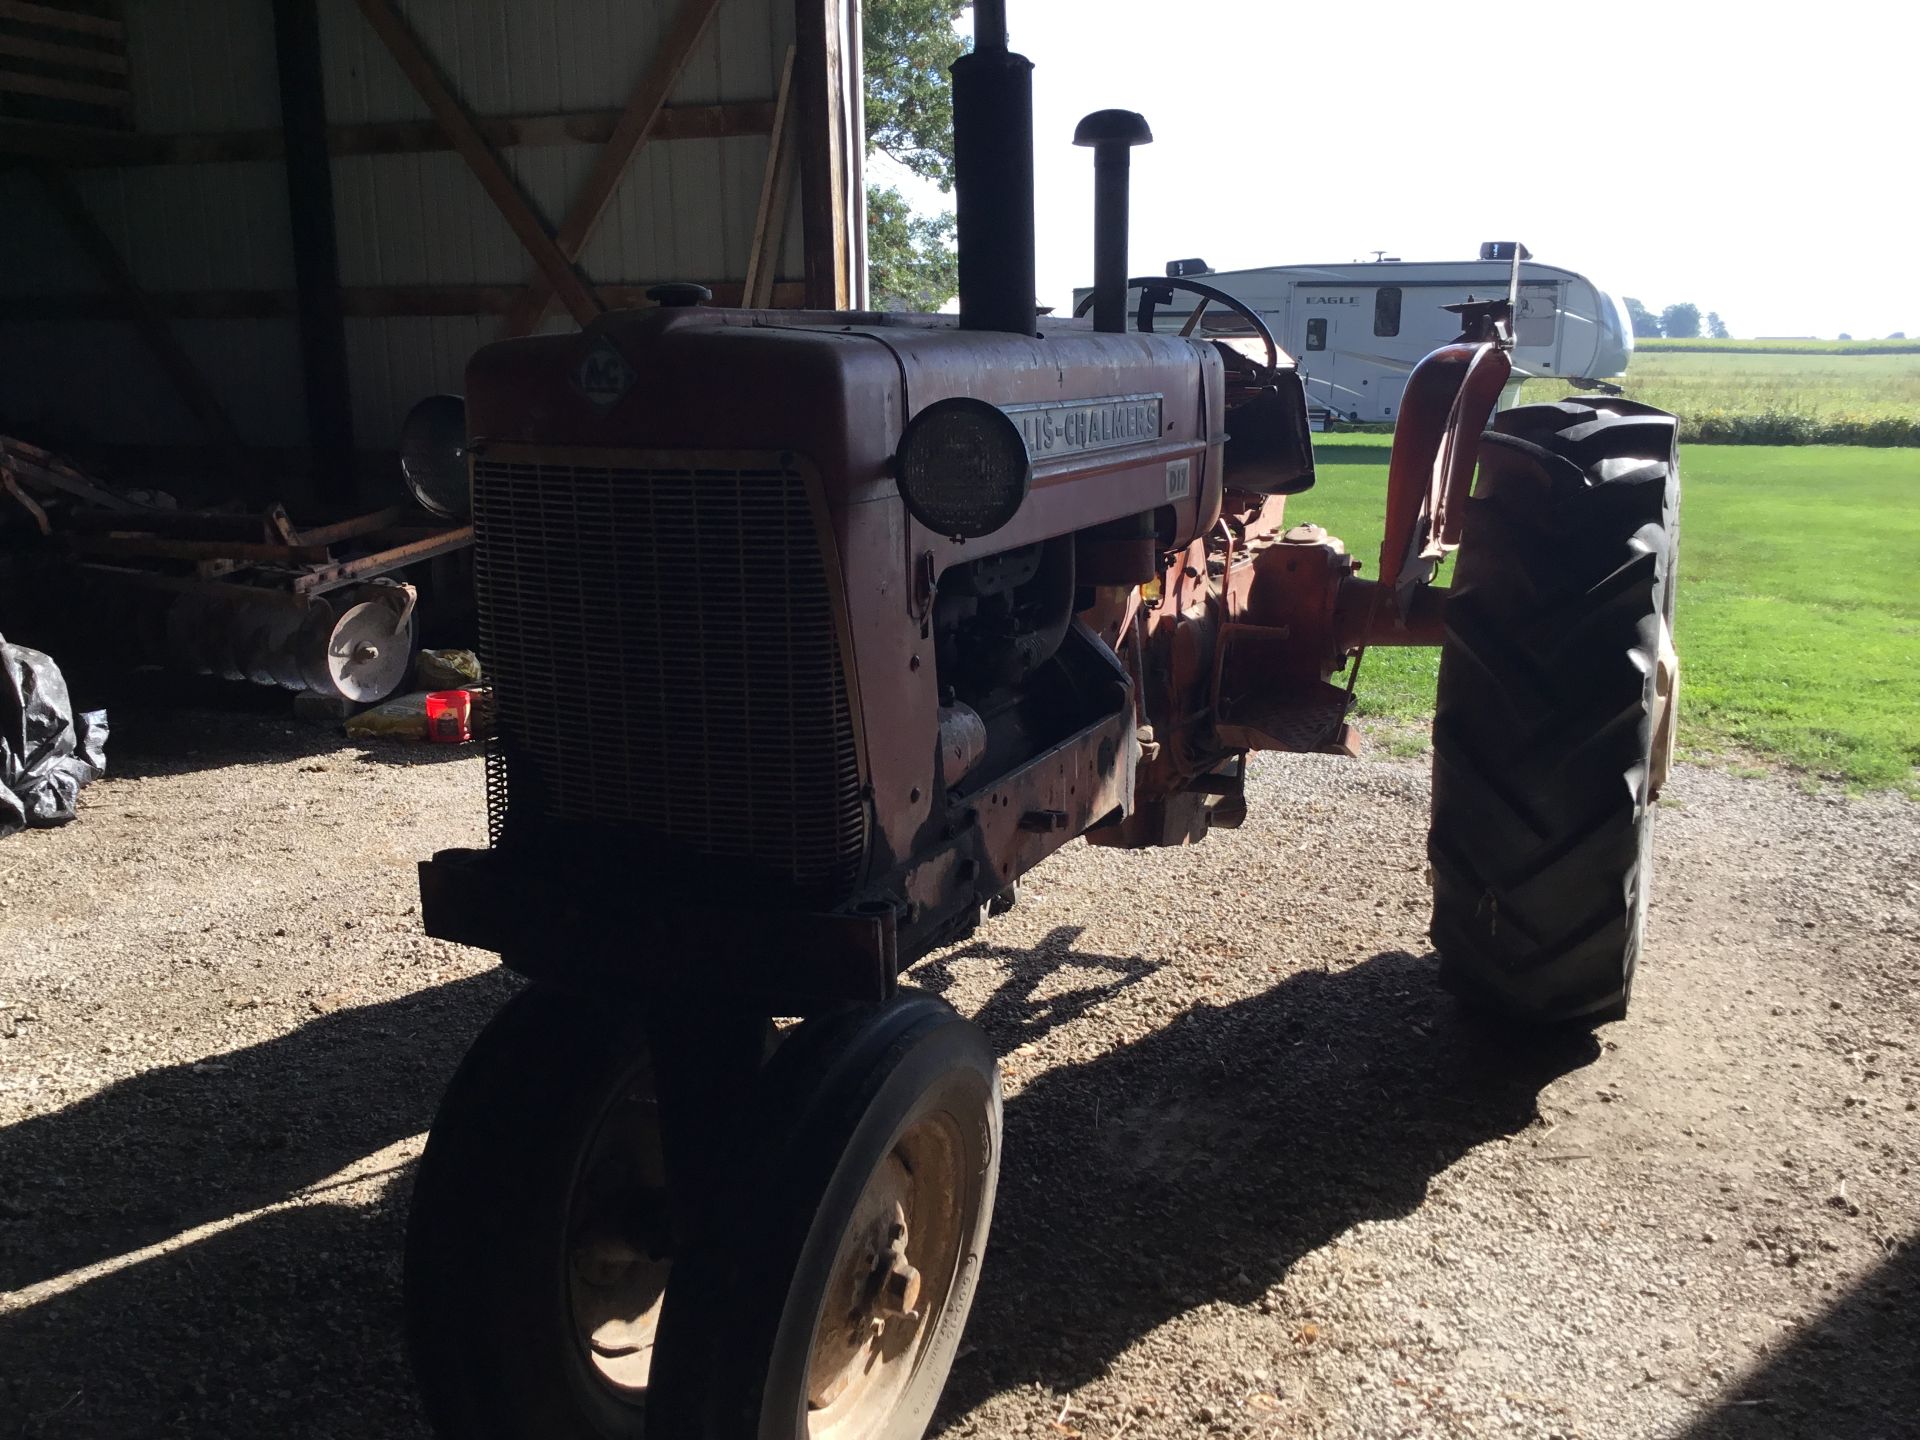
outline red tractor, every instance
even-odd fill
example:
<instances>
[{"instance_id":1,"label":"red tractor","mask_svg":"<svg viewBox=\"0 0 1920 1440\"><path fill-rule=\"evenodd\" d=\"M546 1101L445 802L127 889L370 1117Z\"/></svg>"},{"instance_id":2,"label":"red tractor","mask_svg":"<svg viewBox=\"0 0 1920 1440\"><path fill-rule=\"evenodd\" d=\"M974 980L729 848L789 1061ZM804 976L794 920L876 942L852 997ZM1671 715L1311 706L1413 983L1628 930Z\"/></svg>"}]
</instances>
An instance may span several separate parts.
<instances>
[{"instance_id":1,"label":"red tractor","mask_svg":"<svg viewBox=\"0 0 1920 1440\"><path fill-rule=\"evenodd\" d=\"M1529 1023L1591 1025L1624 1012L1642 940L1653 802L1668 764L1676 663L1670 639L1678 492L1672 417L1614 398L1492 411L1510 372L1508 299L1460 306L1462 333L1413 372L1393 446L1380 571L1369 580L1338 540L1283 513L1315 476L1301 380L1256 313L1200 282L1126 277L1127 147L1150 138L1140 116L1100 111L1075 137L1097 152L1096 282L1090 323L1035 314L1030 63L1006 48L1003 5L976 4L977 48L955 66L960 316L710 309L697 287L662 287L657 308L605 317L580 335L507 341L475 355L466 386L482 640L499 726L487 766L490 847L442 852L422 866L423 920L431 934L488 948L531 982L477 1039L442 1104L421 1163L405 1256L410 1345L431 1418L448 1437L905 1440L929 1424L979 1280L1001 1155L996 1055L973 1023L901 983L912 965L1011 901L1021 875L1075 838L1123 848L1186 844L1241 821L1250 752L1350 750L1354 678L1369 646L1441 646L1430 851L1441 979L1471 1003ZM1152 331L1175 291L1238 314L1253 346ZM1433 580L1458 546L1450 588Z\"/></svg>"}]
</instances>

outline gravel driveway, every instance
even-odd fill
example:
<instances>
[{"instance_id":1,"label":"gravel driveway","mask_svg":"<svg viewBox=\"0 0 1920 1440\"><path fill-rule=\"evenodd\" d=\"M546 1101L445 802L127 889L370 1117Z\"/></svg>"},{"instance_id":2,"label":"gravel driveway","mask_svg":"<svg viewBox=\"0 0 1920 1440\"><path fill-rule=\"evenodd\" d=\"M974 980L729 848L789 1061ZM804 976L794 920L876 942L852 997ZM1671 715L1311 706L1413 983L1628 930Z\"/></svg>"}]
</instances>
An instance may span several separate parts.
<instances>
[{"instance_id":1,"label":"gravel driveway","mask_svg":"<svg viewBox=\"0 0 1920 1440\"><path fill-rule=\"evenodd\" d=\"M937 1431L946 1436L1779 1437L1868 1440L1920 1433L1920 806L1804 793L1788 782L1682 768L1663 803L1649 956L1631 1020L1588 1037L1522 1042L1468 1019L1434 988L1422 854L1427 775L1418 763L1269 757L1255 766L1248 826L1190 850L1124 854L1075 846L1032 878L1017 908L916 973L986 1025L1006 1057L1007 1157L985 1282ZM471 754L345 744L266 716L173 711L144 716L113 742L117 775L85 791L80 824L0 842L0 1437L425 1437L397 1340L399 1239L411 1168L440 1090L471 1037L514 984L483 956L419 934L411 864L435 848L481 839L480 764Z\"/></svg>"}]
</instances>

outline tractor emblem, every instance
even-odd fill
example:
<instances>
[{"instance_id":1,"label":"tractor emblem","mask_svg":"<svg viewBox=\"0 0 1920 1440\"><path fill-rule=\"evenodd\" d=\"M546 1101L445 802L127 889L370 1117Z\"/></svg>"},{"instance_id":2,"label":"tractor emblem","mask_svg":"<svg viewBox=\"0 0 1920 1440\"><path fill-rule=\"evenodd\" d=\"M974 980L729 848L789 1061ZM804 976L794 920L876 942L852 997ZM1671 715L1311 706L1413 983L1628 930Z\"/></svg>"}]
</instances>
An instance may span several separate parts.
<instances>
[{"instance_id":1,"label":"tractor emblem","mask_svg":"<svg viewBox=\"0 0 1920 1440\"><path fill-rule=\"evenodd\" d=\"M618 403L631 387L637 377L630 365L608 339L603 336L597 339L583 359L574 374L575 385L585 399L597 409L604 411Z\"/></svg>"}]
</instances>

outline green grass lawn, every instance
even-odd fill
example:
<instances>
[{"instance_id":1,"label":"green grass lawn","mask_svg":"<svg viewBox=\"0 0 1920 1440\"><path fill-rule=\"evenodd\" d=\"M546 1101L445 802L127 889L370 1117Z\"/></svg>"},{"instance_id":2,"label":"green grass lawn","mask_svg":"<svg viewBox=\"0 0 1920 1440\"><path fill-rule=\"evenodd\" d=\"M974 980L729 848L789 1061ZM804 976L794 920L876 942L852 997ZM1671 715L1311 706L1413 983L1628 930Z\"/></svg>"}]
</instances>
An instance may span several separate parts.
<instances>
[{"instance_id":1,"label":"green grass lawn","mask_svg":"<svg viewBox=\"0 0 1920 1440\"><path fill-rule=\"evenodd\" d=\"M1729 441L1734 443L1920 445L1920 353L1795 353L1786 351L1649 349L1646 341L1635 353L1621 382L1627 396L1672 412L1683 420L1682 441ZM1559 399L1565 391L1559 379L1535 379L1523 386L1522 401ZM1695 347L1709 342L1678 342Z\"/></svg>"},{"instance_id":2,"label":"green grass lawn","mask_svg":"<svg viewBox=\"0 0 1920 1440\"><path fill-rule=\"evenodd\" d=\"M1682 534L1676 639L1682 655L1681 745L1691 758L1767 758L1855 787L1892 787L1920 795L1920 452L1849 447L1694 446L1682 452ZM1344 538L1372 575L1377 570L1389 437L1367 435L1320 436L1318 486L1288 502L1288 520L1318 522ZM1376 649L1366 656L1359 683L1362 715L1414 722L1430 715L1437 664L1435 651Z\"/></svg>"}]
</instances>

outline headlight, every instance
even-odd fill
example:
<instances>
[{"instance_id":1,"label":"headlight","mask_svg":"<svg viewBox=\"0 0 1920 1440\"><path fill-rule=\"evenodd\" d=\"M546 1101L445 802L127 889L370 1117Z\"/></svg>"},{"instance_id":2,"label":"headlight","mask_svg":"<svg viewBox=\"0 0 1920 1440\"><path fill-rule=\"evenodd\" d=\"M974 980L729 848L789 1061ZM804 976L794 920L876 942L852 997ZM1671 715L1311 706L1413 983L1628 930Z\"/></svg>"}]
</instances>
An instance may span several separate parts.
<instances>
[{"instance_id":1,"label":"headlight","mask_svg":"<svg viewBox=\"0 0 1920 1440\"><path fill-rule=\"evenodd\" d=\"M471 488L467 462L467 427L463 397L438 394L418 401L403 420L400 436L401 469L406 486L419 504L435 516L462 521L470 518L472 507Z\"/></svg>"},{"instance_id":2,"label":"headlight","mask_svg":"<svg viewBox=\"0 0 1920 1440\"><path fill-rule=\"evenodd\" d=\"M997 531L1011 520L1024 501L1031 484L1032 466L1023 437L1014 421L995 406L976 399L960 397L935 402L913 418L902 437L896 461L899 488L910 513L926 527L954 540L979 538Z\"/></svg>"}]
</instances>

